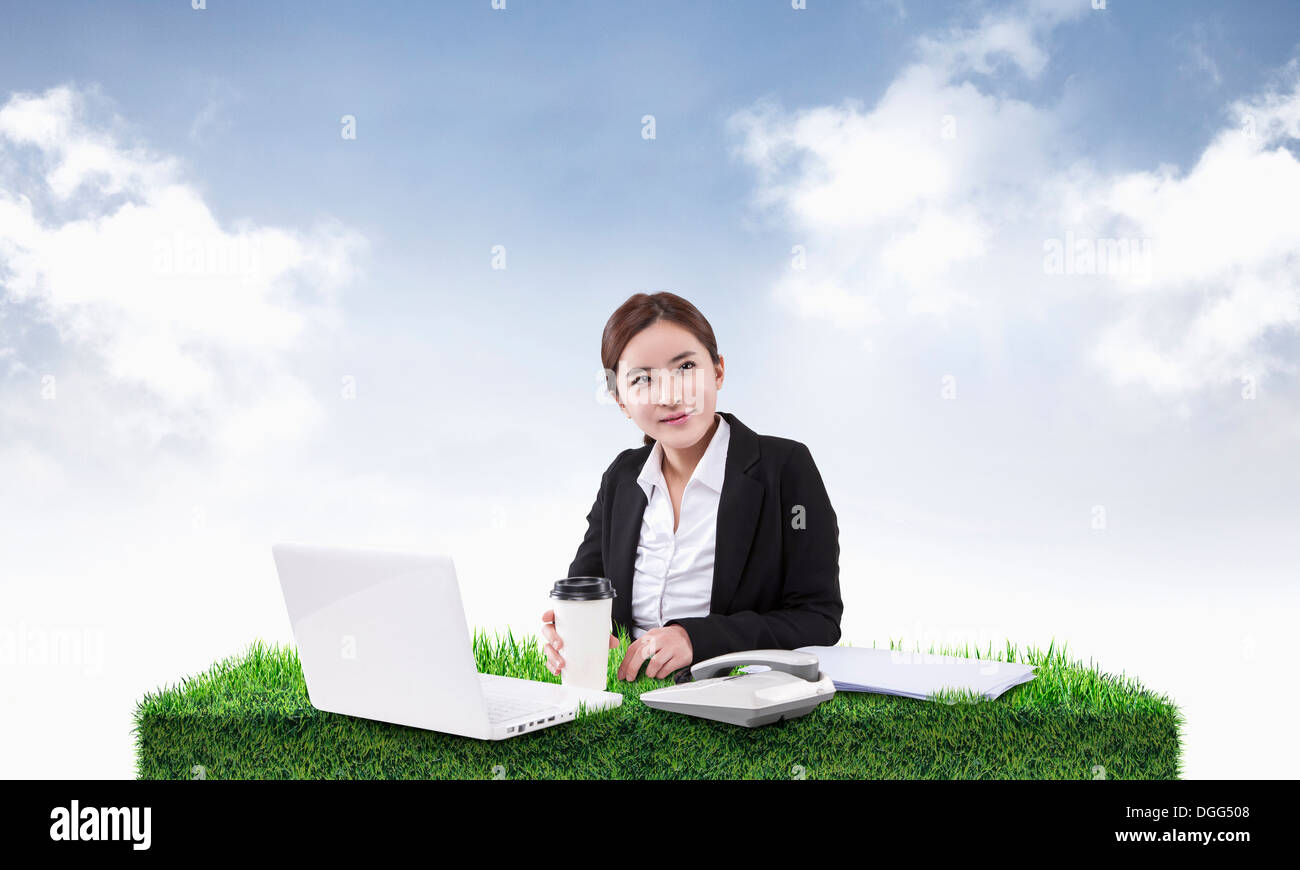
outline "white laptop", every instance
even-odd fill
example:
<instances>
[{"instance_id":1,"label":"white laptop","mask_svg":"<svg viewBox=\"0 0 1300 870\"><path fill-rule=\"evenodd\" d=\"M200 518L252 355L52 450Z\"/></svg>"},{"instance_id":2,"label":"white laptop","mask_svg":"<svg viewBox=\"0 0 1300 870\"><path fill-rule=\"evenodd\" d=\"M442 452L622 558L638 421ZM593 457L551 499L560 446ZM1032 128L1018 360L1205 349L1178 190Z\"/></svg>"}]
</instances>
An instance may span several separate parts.
<instances>
[{"instance_id":1,"label":"white laptop","mask_svg":"<svg viewBox=\"0 0 1300 870\"><path fill-rule=\"evenodd\" d=\"M575 719L580 700L588 711L621 706L622 694L478 673L453 563L449 557L369 548L347 548L277 542L272 550L312 706L321 710L481 739L501 740Z\"/></svg>"}]
</instances>

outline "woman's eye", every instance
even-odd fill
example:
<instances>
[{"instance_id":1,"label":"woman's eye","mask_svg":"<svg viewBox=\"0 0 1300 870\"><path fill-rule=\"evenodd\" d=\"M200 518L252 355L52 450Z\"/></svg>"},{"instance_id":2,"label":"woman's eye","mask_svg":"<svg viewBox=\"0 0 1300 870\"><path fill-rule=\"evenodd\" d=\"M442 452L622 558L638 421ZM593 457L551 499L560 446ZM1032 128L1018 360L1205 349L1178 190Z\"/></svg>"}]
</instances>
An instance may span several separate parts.
<instances>
[{"instance_id":1,"label":"woman's eye","mask_svg":"<svg viewBox=\"0 0 1300 870\"><path fill-rule=\"evenodd\" d=\"M638 385L643 378L648 378L648 376L644 374L637 376L631 380L631 385L634 386ZM696 367L694 361L689 360L684 362L680 368L684 368L687 366Z\"/></svg>"}]
</instances>

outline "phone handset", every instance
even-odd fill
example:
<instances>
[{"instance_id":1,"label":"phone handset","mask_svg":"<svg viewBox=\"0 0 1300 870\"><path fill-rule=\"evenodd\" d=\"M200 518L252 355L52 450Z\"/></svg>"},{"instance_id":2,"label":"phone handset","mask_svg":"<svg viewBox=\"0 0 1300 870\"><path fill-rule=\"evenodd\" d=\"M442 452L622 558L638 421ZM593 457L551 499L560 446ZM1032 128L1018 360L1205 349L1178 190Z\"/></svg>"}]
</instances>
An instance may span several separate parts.
<instances>
[{"instance_id":1,"label":"phone handset","mask_svg":"<svg viewBox=\"0 0 1300 870\"><path fill-rule=\"evenodd\" d=\"M836 691L832 677L818 670L818 657L804 650L762 649L727 653L679 670L673 685L642 693L639 700L648 707L749 727L756 727L802 716L834 697ZM766 666L770 670L727 676L732 669L748 665Z\"/></svg>"},{"instance_id":2,"label":"phone handset","mask_svg":"<svg viewBox=\"0 0 1300 870\"><path fill-rule=\"evenodd\" d=\"M735 667L754 665L763 665L775 670L786 672L814 683L819 679L819 660L811 653L792 650L774 649L761 649L728 653L697 663L691 667L690 672L693 680L702 680L728 673Z\"/></svg>"}]
</instances>

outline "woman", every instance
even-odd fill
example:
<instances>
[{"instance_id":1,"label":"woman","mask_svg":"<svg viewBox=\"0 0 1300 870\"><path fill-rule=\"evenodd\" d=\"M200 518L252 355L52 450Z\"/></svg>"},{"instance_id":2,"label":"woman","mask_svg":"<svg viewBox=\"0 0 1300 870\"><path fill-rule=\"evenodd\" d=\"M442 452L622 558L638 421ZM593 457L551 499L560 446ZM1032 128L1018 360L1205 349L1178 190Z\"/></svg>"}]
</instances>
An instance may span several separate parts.
<instances>
[{"instance_id":1,"label":"woman","mask_svg":"<svg viewBox=\"0 0 1300 870\"><path fill-rule=\"evenodd\" d=\"M635 294L614 312L604 328L601 353L609 391L624 414L644 432L644 446L621 451L604 473L582 540L567 576L602 576L614 583L613 631L624 625L633 639L618 669L618 679L635 680L644 661L646 677L663 678L696 662L734 651L836 644L843 609L838 582L838 520L807 446L791 439L754 433L733 414L714 410L725 370L710 324L690 302L671 293ZM550 609L542 617L548 668L555 674L565 665ZM610 648L620 645L611 633Z\"/></svg>"}]
</instances>

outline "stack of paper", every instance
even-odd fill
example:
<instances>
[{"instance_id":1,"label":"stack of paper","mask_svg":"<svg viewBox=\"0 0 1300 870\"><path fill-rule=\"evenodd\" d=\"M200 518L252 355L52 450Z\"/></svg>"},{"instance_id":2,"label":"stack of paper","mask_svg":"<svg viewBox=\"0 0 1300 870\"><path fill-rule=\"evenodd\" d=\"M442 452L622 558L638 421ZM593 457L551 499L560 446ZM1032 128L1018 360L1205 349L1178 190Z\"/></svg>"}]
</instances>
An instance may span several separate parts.
<instances>
[{"instance_id":1,"label":"stack of paper","mask_svg":"<svg viewBox=\"0 0 1300 870\"><path fill-rule=\"evenodd\" d=\"M1034 666L1028 665L896 650L842 646L805 646L797 649L817 655L822 671L830 676L837 691L860 691L926 699L932 693L949 689L971 691L993 700L1010 688L1033 679Z\"/></svg>"}]
</instances>

